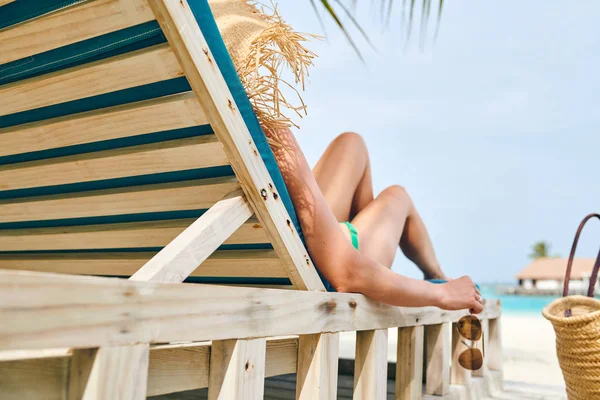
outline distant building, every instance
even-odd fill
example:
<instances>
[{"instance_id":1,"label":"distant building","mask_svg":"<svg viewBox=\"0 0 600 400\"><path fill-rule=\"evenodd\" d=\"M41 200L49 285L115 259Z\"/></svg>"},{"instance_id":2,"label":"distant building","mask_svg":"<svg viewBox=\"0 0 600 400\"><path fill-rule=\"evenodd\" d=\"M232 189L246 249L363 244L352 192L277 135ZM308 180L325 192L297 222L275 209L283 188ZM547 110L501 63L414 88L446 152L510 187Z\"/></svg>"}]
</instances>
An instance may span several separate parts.
<instances>
[{"instance_id":1,"label":"distant building","mask_svg":"<svg viewBox=\"0 0 600 400\"><path fill-rule=\"evenodd\" d=\"M524 290L556 292L562 290L564 282L567 264L568 259L560 258L540 258L535 260L516 276L519 282L519 287ZM574 259L569 287L572 292L583 292L587 290L595 259L578 258ZM598 281L595 285L598 286Z\"/></svg>"}]
</instances>

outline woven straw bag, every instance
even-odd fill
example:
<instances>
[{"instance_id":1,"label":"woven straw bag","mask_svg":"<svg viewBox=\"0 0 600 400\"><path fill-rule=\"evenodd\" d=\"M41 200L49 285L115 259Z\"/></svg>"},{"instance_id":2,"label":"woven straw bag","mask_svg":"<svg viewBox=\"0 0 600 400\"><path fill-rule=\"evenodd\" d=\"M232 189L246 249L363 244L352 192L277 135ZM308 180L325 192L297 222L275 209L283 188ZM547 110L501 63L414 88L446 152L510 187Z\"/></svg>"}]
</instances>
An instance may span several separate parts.
<instances>
[{"instance_id":1,"label":"woven straw bag","mask_svg":"<svg viewBox=\"0 0 600 400\"><path fill-rule=\"evenodd\" d=\"M595 261L588 290L588 297L582 296L568 296L569 283L573 261L580 234L585 224L593 217L600 219L600 214L589 214L580 224L575 237L568 262L563 291L563 297L556 300L545 307L543 311L543 316L552 323L556 334L556 344L558 360L565 380L569 400L587 400L600 399L600 301L594 298L594 290L598 277L598 271L600 267L600 253Z\"/></svg>"}]
</instances>

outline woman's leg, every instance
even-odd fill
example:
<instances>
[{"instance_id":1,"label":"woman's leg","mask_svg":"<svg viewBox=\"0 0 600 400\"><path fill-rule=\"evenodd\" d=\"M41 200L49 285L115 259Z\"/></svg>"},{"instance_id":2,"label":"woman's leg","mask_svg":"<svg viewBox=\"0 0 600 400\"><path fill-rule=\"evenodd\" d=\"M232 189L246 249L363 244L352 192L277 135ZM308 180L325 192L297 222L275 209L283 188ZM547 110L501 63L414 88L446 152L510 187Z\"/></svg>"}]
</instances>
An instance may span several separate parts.
<instances>
[{"instance_id":1,"label":"woman's leg","mask_svg":"<svg viewBox=\"0 0 600 400\"><path fill-rule=\"evenodd\" d=\"M359 248L362 253L391 268L399 244L404 254L422 270L426 278L446 278L441 270L426 228L410 197L404 188L400 186L391 186L386 189L362 210L356 216L352 221L359 233Z\"/></svg>"},{"instance_id":2,"label":"woman's leg","mask_svg":"<svg viewBox=\"0 0 600 400\"><path fill-rule=\"evenodd\" d=\"M347 132L340 135L329 145L313 170L314 175L326 201L339 222L351 220L357 213L373 200L373 192L368 152L364 140L356 133Z\"/></svg>"}]
</instances>

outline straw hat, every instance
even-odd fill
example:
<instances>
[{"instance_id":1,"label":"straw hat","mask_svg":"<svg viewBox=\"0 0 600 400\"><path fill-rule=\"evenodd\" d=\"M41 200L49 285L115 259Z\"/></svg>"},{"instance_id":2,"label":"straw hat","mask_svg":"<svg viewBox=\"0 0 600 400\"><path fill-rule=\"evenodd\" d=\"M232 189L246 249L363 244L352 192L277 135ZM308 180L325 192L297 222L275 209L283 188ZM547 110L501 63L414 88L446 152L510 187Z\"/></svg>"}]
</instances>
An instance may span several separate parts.
<instances>
[{"instance_id":1,"label":"straw hat","mask_svg":"<svg viewBox=\"0 0 600 400\"><path fill-rule=\"evenodd\" d=\"M282 20L275 5L270 7L260 6L255 1L243 0L209 0L209 4L227 48L261 125L266 132L296 125L288 114L292 113L301 117L306 111L306 106L294 86L299 84L304 91L305 79L308 75L307 68L312 65L316 55L305 47L304 43L310 38L315 36L296 32ZM296 106L287 101L281 90L283 86L289 87L296 96ZM293 77L294 85L284 79L286 73Z\"/></svg>"}]
</instances>

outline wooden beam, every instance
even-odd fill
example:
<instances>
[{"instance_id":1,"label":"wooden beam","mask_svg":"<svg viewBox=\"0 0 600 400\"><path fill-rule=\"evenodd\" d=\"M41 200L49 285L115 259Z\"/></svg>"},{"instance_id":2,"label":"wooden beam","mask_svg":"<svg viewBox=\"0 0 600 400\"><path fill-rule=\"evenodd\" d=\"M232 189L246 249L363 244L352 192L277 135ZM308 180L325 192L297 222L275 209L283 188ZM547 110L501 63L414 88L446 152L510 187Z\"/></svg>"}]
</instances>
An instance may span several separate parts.
<instances>
[{"instance_id":1,"label":"wooden beam","mask_svg":"<svg viewBox=\"0 0 600 400\"><path fill-rule=\"evenodd\" d=\"M425 393L441 396L449 393L450 373L450 327L448 322L425 326L426 369L425 388Z\"/></svg>"},{"instance_id":2,"label":"wooden beam","mask_svg":"<svg viewBox=\"0 0 600 400\"><path fill-rule=\"evenodd\" d=\"M396 370L396 400L420 400L422 395L423 369L424 345L424 326L417 326L403 327L398 329L398 340Z\"/></svg>"},{"instance_id":3,"label":"wooden beam","mask_svg":"<svg viewBox=\"0 0 600 400\"><path fill-rule=\"evenodd\" d=\"M388 342L388 329L382 329L380 330L358 331L356 339L356 348L354 378L354 384L353 399L358 400L387 399L387 364Z\"/></svg>"},{"instance_id":4,"label":"wooden beam","mask_svg":"<svg viewBox=\"0 0 600 400\"><path fill-rule=\"evenodd\" d=\"M11 352L0 353L0 399L5 400L42 399L72 399L71 392L65 393L65 387L78 387L72 382L74 372L79 374L77 363L68 349L59 349L55 351L27 351L27 354ZM147 396L153 396L208 387L209 375L210 342L159 345L151 346L150 352ZM267 338L265 377L295 373L297 365L298 338ZM80 382L85 382L80 375L76 375ZM87 350L88 354L93 354L94 350Z\"/></svg>"},{"instance_id":5,"label":"wooden beam","mask_svg":"<svg viewBox=\"0 0 600 400\"><path fill-rule=\"evenodd\" d=\"M159 342L217 340L277 336L378 329L457 321L461 317L469 314L468 310L447 312L434 307L412 308L395 307L376 302L358 294L295 291L194 284L182 284L178 285L129 281L120 279L0 270L0 347L5 350L63 347L95 347L146 342ZM500 311L497 304L491 303L484 308L480 318L496 318Z\"/></svg>"},{"instance_id":6,"label":"wooden beam","mask_svg":"<svg viewBox=\"0 0 600 400\"><path fill-rule=\"evenodd\" d=\"M184 93L81 113L0 129L0 157L72 146L141 135L196 126L208 125L208 121L193 92Z\"/></svg>"},{"instance_id":7,"label":"wooden beam","mask_svg":"<svg viewBox=\"0 0 600 400\"><path fill-rule=\"evenodd\" d=\"M290 217L275 191L272 180L257 150L246 125L213 58L208 45L186 1L168 0L150 0L149 3L183 69L188 80L206 113L215 133L221 142L251 205L268 233L274 248L280 257L292 282L297 289L325 291L325 289L302 241L290 222Z\"/></svg>"},{"instance_id":8,"label":"wooden beam","mask_svg":"<svg viewBox=\"0 0 600 400\"><path fill-rule=\"evenodd\" d=\"M0 251L11 252L17 251L56 250L126 249L154 247L161 247L165 246L193 223L194 219L150 221L130 223L106 224L66 227L26 229L0 230ZM268 243L268 239L260 223L255 218L251 218L227 240L225 244L241 244Z\"/></svg>"},{"instance_id":9,"label":"wooden beam","mask_svg":"<svg viewBox=\"0 0 600 400\"><path fill-rule=\"evenodd\" d=\"M452 357L450 375L450 384L467 385L468 387L471 383L471 371L464 368L459 364L458 359L461 353L469 349L463 342L470 343L461 336L458 330L457 323L452 323Z\"/></svg>"},{"instance_id":10,"label":"wooden beam","mask_svg":"<svg viewBox=\"0 0 600 400\"><path fill-rule=\"evenodd\" d=\"M34 55L46 51L114 31L155 19L144 0L99 0L72 6L59 12L54 12L4 30L0 31L0 41L3 50L0 54L0 64L6 63Z\"/></svg>"},{"instance_id":11,"label":"wooden beam","mask_svg":"<svg viewBox=\"0 0 600 400\"><path fill-rule=\"evenodd\" d=\"M5 269L85 275L123 276L127 277L132 275L157 253L155 252L139 252L115 252L99 253L95 252L81 253L46 253L36 254L26 253L0 254L0 269ZM272 250L217 250L191 273L189 277L265 277L286 278L287 275L281 266L276 253Z\"/></svg>"},{"instance_id":12,"label":"wooden beam","mask_svg":"<svg viewBox=\"0 0 600 400\"><path fill-rule=\"evenodd\" d=\"M8 102L3 102L0 111L0 115L6 115L107 93L175 78L183 75L180 66L168 45L162 44L82 65L11 83L0 87L0 98L12 99Z\"/></svg>"},{"instance_id":13,"label":"wooden beam","mask_svg":"<svg viewBox=\"0 0 600 400\"><path fill-rule=\"evenodd\" d=\"M12 190L104 180L169 172L174 172L219 166L228 165L228 161L218 140L212 135L202 136L128 147L36 161L8 165L0 167L1 190Z\"/></svg>"},{"instance_id":14,"label":"wooden beam","mask_svg":"<svg viewBox=\"0 0 600 400\"><path fill-rule=\"evenodd\" d=\"M170 283L181 283L242 225L252 216L252 212L242 192L238 190L228 195L217 203L184 231L180 234L129 279L136 281L142 281Z\"/></svg>"},{"instance_id":15,"label":"wooden beam","mask_svg":"<svg viewBox=\"0 0 600 400\"><path fill-rule=\"evenodd\" d=\"M266 340L262 339L214 341L211 348L210 375L208 390L208 400L257 400L263 398L265 373L265 362Z\"/></svg>"},{"instance_id":16,"label":"wooden beam","mask_svg":"<svg viewBox=\"0 0 600 400\"><path fill-rule=\"evenodd\" d=\"M335 400L337 397L337 385L339 350L339 333L320 333L312 335L302 335L299 339L297 380L296 385L296 399L301 400Z\"/></svg>"},{"instance_id":17,"label":"wooden beam","mask_svg":"<svg viewBox=\"0 0 600 400\"><path fill-rule=\"evenodd\" d=\"M503 362L501 331L501 319L499 315L495 318L490 317L489 324L489 336L488 341L486 344L486 353L488 368L494 371L503 371ZM499 301L495 306L500 307Z\"/></svg>"}]
</instances>

